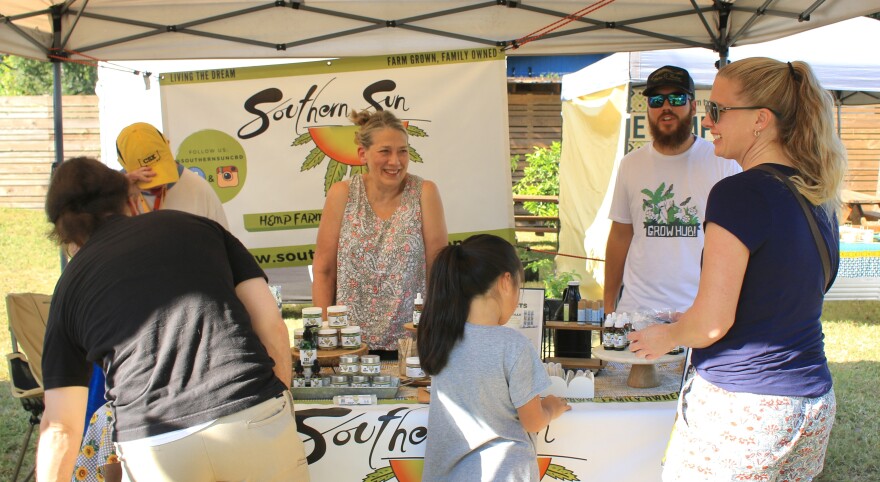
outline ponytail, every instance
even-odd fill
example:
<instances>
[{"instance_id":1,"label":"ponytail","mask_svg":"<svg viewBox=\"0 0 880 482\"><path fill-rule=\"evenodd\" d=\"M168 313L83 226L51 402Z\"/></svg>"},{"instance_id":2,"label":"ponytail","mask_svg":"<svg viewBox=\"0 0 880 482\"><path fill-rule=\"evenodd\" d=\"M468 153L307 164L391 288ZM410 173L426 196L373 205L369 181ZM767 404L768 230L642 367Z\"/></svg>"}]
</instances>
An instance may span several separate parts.
<instances>
[{"instance_id":1,"label":"ponytail","mask_svg":"<svg viewBox=\"0 0 880 482\"><path fill-rule=\"evenodd\" d=\"M463 338L471 303L476 297L488 293L498 278L505 273L510 273L517 280L522 280L522 266L512 245L501 238L493 235L482 234L470 237L459 245L451 245L444 248L438 253L431 270L427 296L419 325L417 345L422 369L429 375L437 374L446 366L451 352L457 342Z\"/></svg>"},{"instance_id":2,"label":"ponytail","mask_svg":"<svg viewBox=\"0 0 880 482\"><path fill-rule=\"evenodd\" d=\"M813 205L822 205L830 212L838 209L841 205L840 191L847 165L846 151L834 128L833 102L830 94L822 88L809 65L800 61L784 63L773 59L756 57L740 60L725 66L718 72L718 76L736 81L741 87L741 96L747 100L747 104L765 106L774 112L777 118L778 142L799 173L791 178L798 189Z\"/></svg>"}]
</instances>

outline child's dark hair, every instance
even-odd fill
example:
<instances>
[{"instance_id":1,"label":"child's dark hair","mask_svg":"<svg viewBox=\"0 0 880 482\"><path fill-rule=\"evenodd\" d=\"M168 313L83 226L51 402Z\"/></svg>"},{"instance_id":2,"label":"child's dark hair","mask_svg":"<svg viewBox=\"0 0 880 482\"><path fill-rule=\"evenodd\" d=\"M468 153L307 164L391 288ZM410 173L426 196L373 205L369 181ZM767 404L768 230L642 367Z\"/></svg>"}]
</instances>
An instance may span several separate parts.
<instances>
[{"instance_id":1,"label":"child's dark hair","mask_svg":"<svg viewBox=\"0 0 880 482\"><path fill-rule=\"evenodd\" d=\"M56 169L51 180L45 202L45 210L48 219L54 226L50 234L50 238L61 244L75 244L81 247L109 216L124 212L128 197L129 182L125 175L113 170L94 158L84 157L77 157L64 162Z\"/></svg>"},{"instance_id":2,"label":"child's dark hair","mask_svg":"<svg viewBox=\"0 0 880 482\"><path fill-rule=\"evenodd\" d=\"M522 265L513 246L502 238L493 235L481 234L470 237L459 245L447 246L439 252L434 262L430 275L428 292L418 330L418 350L422 369L429 375L437 374L445 367L455 343L462 338L472 300L476 297L487 293L497 279L505 273L510 273L519 283L522 279Z\"/></svg>"}]
</instances>

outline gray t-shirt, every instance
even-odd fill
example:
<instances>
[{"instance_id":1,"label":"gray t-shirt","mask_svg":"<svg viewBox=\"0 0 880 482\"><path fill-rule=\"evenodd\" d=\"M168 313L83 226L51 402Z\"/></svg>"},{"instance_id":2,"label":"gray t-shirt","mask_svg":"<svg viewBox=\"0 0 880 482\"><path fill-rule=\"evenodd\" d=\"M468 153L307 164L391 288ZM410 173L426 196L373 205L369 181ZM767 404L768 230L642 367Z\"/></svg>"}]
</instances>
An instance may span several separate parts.
<instances>
[{"instance_id":1,"label":"gray t-shirt","mask_svg":"<svg viewBox=\"0 0 880 482\"><path fill-rule=\"evenodd\" d=\"M466 323L463 339L456 344L444 369L433 377L423 481L538 481L537 457L534 436L524 431L516 411L552 384L539 357L528 339L514 330L501 326L485 326Z\"/></svg>"}]
</instances>

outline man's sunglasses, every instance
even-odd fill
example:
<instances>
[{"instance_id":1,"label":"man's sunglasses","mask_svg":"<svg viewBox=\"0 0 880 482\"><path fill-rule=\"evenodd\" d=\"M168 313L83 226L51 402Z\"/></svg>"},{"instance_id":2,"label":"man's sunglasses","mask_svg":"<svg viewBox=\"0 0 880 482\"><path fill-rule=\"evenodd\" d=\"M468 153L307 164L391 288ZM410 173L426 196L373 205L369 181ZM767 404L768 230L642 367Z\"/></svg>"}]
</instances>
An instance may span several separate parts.
<instances>
[{"instance_id":1,"label":"man's sunglasses","mask_svg":"<svg viewBox=\"0 0 880 482\"><path fill-rule=\"evenodd\" d=\"M672 93L668 94L662 94L652 95L647 97L649 107L654 108L662 108L667 99L671 107L678 107L683 106L688 102L689 95L685 93Z\"/></svg>"},{"instance_id":2,"label":"man's sunglasses","mask_svg":"<svg viewBox=\"0 0 880 482\"><path fill-rule=\"evenodd\" d=\"M726 111L733 110L749 110L768 109L775 115L779 116L774 110L763 106L750 106L728 107L720 107L715 101L705 101L706 109L706 113L712 121L713 123L717 123L720 117L720 114Z\"/></svg>"}]
</instances>

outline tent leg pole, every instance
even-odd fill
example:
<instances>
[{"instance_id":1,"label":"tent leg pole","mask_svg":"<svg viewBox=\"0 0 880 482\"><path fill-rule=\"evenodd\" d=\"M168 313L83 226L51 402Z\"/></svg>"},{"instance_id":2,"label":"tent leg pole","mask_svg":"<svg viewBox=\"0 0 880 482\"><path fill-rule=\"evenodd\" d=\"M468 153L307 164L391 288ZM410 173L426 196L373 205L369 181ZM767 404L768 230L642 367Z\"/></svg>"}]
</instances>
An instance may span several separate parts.
<instances>
[{"instance_id":1,"label":"tent leg pole","mask_svg":"<svg viewBox=\"0 0 880 482\"><path fill-rule=\"evenodd\" d=\"M51 167L50 175L50 179L56 168L60 166L63 161L64 157L63 128L62 84L62 63L59 61L53 61L53 109L54 133L55 159ZM60 258L60 262L62 271L66 267L67 261L67 256L62 248L59 252Z\"/></svg>"}]
</instances>

